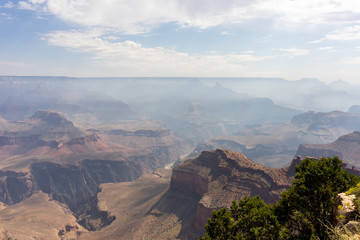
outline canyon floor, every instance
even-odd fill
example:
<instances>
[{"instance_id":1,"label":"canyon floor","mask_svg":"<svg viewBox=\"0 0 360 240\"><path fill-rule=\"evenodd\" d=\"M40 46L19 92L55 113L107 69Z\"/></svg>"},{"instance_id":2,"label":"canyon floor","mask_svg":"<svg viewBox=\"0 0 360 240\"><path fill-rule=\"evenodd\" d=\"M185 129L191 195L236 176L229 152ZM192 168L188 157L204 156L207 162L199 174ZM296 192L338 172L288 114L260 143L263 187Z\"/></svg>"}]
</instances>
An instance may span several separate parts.
<instances>
[{"instance_id":1,"label":"canyon floor","mask_svg":"<svg viewBox=\"0 0 360 240\"><path fill-rule=\"evenodd\" d=\"M40 191L29 198L20 203L2 208L0 211L0 239L85 239L89 240L108 239L179 239L182 227L186 223L189 227L190 221L186 221L175 213L182 211L181 207L172 213L166 212L156 207L166 193L169 188L171 175L171 170L165 169L159 169L152 174L145 174L132 182L112 183L101 184L101 191L98 195L99 202L98 205L100 209L109 212L110 215L116 217L112 224L97 231L88 231L78 224L71 211L64 205L52 199L51 196Z\"/></svg>"}]
</instances>

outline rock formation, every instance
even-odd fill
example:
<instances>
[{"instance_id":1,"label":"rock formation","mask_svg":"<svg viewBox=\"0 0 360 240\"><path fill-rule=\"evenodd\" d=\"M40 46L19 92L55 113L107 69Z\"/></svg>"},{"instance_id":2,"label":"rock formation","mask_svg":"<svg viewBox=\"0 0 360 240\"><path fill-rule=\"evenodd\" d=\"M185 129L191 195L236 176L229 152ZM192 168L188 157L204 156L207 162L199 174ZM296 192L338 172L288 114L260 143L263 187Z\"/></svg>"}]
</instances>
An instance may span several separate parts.
<instances>
[{"instance_id":1,"label":"rock formation","mask_svg":"<svg viewBox=\"0 0 360 240\"><path fill-rule=\"evenodd\" d=\"M98 209L98 202L97 195L100 191L100 184L109 183L132 181L145 173L149 173L160 167L164 167L174 161L182 154L189 150L189 146L181 139L176 137L167 129L146 127L146 128L104 130L104 129L83 130L64 117L61 113L54 111L38 111L32 117L20 122L10 122L0 118L0 202L6 206L10 206L21 203L38 192L46 193L54 200L68 207L82 226L89 230L98 230L112 223L115 218L105 211ZM68 232L66 228L61 234Z\"/></svg>"},{"instance_id":2,"label":"rock formation","mask_svg":"<svg viewBox=\"0 0 360 240\"><path fill-rule=\"evenodd\" d=\"M349 130L360 129L360 114L358 113L343 112L339 111L325 112L316 112L310 111L305 113L294 116L291 123L298 124L310 124L308 129L312 131L331 127L332 128L341 127Z\"/></svg>"},{"instance_id":3,"label":"rock formation","mask_svg":"<svg viewBox=\"0 0 360 240\"><path fill-rule=\"evenodd\" d=\"M304 144L299 146L297 153L297 155L316 157L328 157L339 156L339 158L343 160L346 164L357 167L360 167L360 163L358 157L360 153L360 131L355 131L351 133L340 137L335 141L331 143L327 144Z\"/></svg>"},{"instance_id":4,"label":"rock formation","mask_svg":"<svg viewBox=\"0 0 360 240\"><path fill-rule=\"evenodd\" d=\"M264 166L253 162L240 153L221 149L214 151L204 151L197 159L188 160L174 168L169 191L174 194L180 194L191 195L198 198L197 209L194 215L193 227L189 232L189 237L194 239L203 234L205 225L213 210L217 210L231 205L232 201L236 201L246 196L252 197L258 195L268 203L274 203L279 199L281 192L288 189L291 183L291 176L293 172L292 166L290 167L277 169Z\"/></svg>"}]
</instances>

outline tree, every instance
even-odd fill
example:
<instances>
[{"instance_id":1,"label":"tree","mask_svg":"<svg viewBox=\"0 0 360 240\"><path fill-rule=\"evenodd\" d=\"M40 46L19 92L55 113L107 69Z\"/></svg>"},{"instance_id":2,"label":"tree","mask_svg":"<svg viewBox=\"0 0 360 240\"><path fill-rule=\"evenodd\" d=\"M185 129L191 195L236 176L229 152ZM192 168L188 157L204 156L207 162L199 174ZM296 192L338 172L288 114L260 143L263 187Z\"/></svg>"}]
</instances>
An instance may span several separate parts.
<instances>
[{"instance_id":1,"label":"tree","mask_svg":"<svg viewBox=\"0 0 360 240\"><path fill-rule=\"evenodd\" d=\"M286 239L286 233L281 231L283 230L276 218L271 207L264 202L259 196L251 198L247 197L243 199L239 200L238 204L234 201L231 206L229 212L226 208L212 212L212 218L208 220L206 227L206 236L199 239L203 240L215 239L224 240L230 240L255 239L253 240L265 239L269 240L274 239Z\"/></svg>"},{"instance_id":2,"label":"tree","mask_svg":"<svg viewBox=\"0 0 360 240\"><path fill-rule=\"evenodd\" d=\"M335 225L335 219L333 210L335 202L335 196L339 193L347 190L358 182L358 177L348 173L342 167L342 161L337 157L331 158L323 158L316 160L304 159L295 169L295 178L290 189L282 194L280 201L275 205L275 213L281 223L288 227L291 233L293 239L329 239L329 234L328 229Z\"/></svg>"},{"instance_id":3,"label":"tree","mask_svg":"<svg viewBox=\"0 0 360 240\"><path fill-rule=\"evenodd\" d=\"M321 158L320 160L304 159L295 169L295 177L289 190L282 193L280 200L274 205L268 205L258 197L250 198L246 197L232 204L230 210L222 209L218 211L214 211L206 226L206 236L199 239L203 240L216 239L228 239L232 240L237 239L327 239L331 238L331 229L335 223L334 208L336 195L347 190L358 182L360 178L346 172L342 167L342 161L337 157L332 158Z\"/></svg>"}]
</instances>

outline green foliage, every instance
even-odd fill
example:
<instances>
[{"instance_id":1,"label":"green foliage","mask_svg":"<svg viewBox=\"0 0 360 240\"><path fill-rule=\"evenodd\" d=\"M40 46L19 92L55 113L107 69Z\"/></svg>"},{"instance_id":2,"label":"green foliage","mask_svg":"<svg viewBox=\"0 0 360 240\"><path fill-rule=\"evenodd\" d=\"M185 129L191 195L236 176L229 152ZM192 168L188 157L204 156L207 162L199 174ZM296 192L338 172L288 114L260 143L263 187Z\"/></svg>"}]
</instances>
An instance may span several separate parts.
<instances>
[{"instance_id":1,"label":"green foliage","mask_svg":"<svg viewBox=\"0 0 360 240\"><path fill-rule=\"evenodd\" d=\"M356 186L349 189L346 193L348 195L354 194L355 195L355 199L353 200L353 204L357 213L356 219L359 219L360 217L360 181Z\"/></svg>"},{"instance_id":2,"label":"green foliage","mask_svg":"<svg viewBox=\"0 0 360 240\"><path fill-rule=\"evenodd\" d=\"M360 195L360 181L355 187L351 187L347 192L346 190L346 194L349 195L353 194L357 196L358 198Z\"/></svg>"},{"instance_id":3,"label":"green foliage","mask_svg":"<svg viewBox=\"0 0 360 240\"><path fill-rule=\"evenodd\" d=\"M319 160L304 159L296 168L295 178L290 189L282 194L280 201L276 204L275 213L281 222L287 226L291 232L294 239L329 239L329 235L328 226L334 226L335 220L333 209L335 202L335 197L338 193L343 192L355 185L358 181L357 177L348 173L342 169L342 161L337 157L332 158L323 158Z\"/></svg>"},{"instance_id":4,"label":"green foliage","mask_svg":"<svg viewBox=\"0 0 360 240\"><path fill-rule=\"evenodd\" d=\"M230 211L223 209L218 211L214 211L206 226L206 236L199 239L203 240L216 239L238 239L330 239L333 234L330 229L334 229L335 219L334 213L335 197L338 193L343 192L354 186L359 182L359 178L346 172L342 167L342 161L337 157L332 158L323 158L319 160L304 159L295 169L295 178L289 190L282 193L281 199L274 206L270 206L265 203L258 197L250 198L246 197L237 203L233 202Z\"/></svg>"},{"instance_id":5,"label":"green foliage","mask_svg":"<svg viewBox=\"0 0 360 240\"><path fill-rule=\"evenodd\" d=\"M222 240L259 239L287 239L287 234L278 222L271 207L264 202L259 196L252 198L244 197L246 198L239 200L238 204L234 201L229 211L225 209L226 208L212 212L212 217L208 222L206 226L206 236L201 238L201 240L216 239Z\"/></svg>"}]
</instances>

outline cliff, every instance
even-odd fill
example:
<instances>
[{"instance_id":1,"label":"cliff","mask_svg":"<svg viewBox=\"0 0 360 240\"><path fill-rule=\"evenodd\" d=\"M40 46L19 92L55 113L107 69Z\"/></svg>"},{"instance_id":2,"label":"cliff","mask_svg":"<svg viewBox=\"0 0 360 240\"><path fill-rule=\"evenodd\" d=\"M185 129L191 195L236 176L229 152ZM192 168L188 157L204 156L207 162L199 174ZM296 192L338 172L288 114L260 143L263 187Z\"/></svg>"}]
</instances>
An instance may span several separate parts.
<instances>
[{"instance_id":1,"label":"cliff","mask_svg":"<svg viewBox=\"0 0 360 240\"><path fill-rule=\"evenodd\" d=\"M33 180L31 175L27 173L10 171L0 171L0 202L8 204L14 204L18 203L31 196L33 192L35 187L34 188Z\"/></svg>"},{"instance_id":2,"label":"cliff","mask_svg":"<svg viewBox=\"0 0 360 240\"><path fill-rule=\"evenodd\" d=\"M277 169L264 166L253 162L240 153L220 149L214 151L204 151L198 158L187 161L175 167L173 170L169 191L175 194L182 194L191 195L200 199L197 204L197 209L194 218L193 227L189 232L189 237L194 239L203 234L205 225L213 210L217 210L225 207L229 207L234 200L238 200L246 196L252 197L258 195L268 203L274 203L279 199L281 192L289 188L293 171L291 167Z\"/></svg>"},{"instance_id":3,"label":"cliff","mask_svg":"<svg viewBox=\"0 0 360 240\"><path fill-rule=\"evenodd\" d=\"M351 133L340 137L335 141L331 143L327 144L308 144L300 145L297 151L297 155L316 157L328 157L339 156L345 163L360 168L360 162L358 161L358 157L360 153L360 131L355 131Z\"/></svg>"},{"instance_id":4,"label":"cliff","mask_svg":"<svg viewBox=\"0 0 360 240\"><path fill-rule=\"evenodd\" d=\"M349 130L360 129L360 113L344 112L339 111L325 112L315 112L311 111L306 113L298 114L292 118L291 123L300 125L305 124L305 125L309 124L308 131L312 131L320 129L332 127L332 128L336 127L338 128L340 127Z\"/></svg>"},{"instance_id":5,"label":"cliff","mask_svg":"<svg viewBox=\"0 0 360 240\"><path fill-rule=\"evenodd\" d=\"M38 111L25 121L19 122L7 122L0 127L0 146L13 145L22 145L28 148L43 146L58 147L59 144L65 145L82 144L86 142L92 142L97 140L96 134L87 134L75 126L72 122L67 120L60 112L50 111Z\"/></svg>"},{"instance_id":6,"label":"cliff","mask_svg":"<svg viewBox=\"0 0 360 240\"><path fill-rule=\"evenodd\" d=\"M53 111L38 111L31 117L20 122L10 122L0 119L0 207L3 203L8 207L22 202L40 191L47 194L53 199L67 206L82 226L89 230L98 230L108 225L114 221L115 217L104 211L98 209L98 202L97 195L100 190L100 184L107 183L127 182L136 179L144 173L149 173L160 167L164 167L189 150L189 145L183 140L175 136L168 130L161 127L145 126L130 128L123 130L110 128L106 130L102 129L95 129L87 131L83 131L65 118L61 113Z\"/></svg>"}]
</instances>

